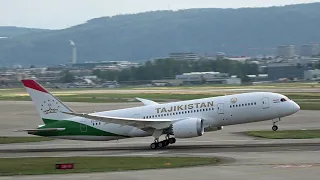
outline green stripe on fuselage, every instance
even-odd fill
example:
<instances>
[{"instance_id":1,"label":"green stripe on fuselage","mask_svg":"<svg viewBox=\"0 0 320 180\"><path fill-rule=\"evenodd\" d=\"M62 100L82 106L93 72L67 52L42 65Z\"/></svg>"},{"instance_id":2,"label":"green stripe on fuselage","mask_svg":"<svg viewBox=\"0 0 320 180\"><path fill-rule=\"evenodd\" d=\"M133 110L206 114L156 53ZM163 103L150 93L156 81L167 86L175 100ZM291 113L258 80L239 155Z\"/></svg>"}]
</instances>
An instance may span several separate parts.
<instances>
[{"instance_id":1,"label":"green stripe on fuselage","mask_svg":"<svg viewBox=\"0 0 320 180\"><path fill-rule=\"evenodd\" d=\"M42 119L45 125L46 125L57 122L57 120L45 119L44 118Z\"/></svg>"},{"instance_id":2,"label":"green stripe on fuselage","mask_svg":"<svg viewBox=\"0 0 320 180\"><path fill-rule=\"evenodd\" d=\"M66 129L62 131L48 132L39 132L33 133L34 135L43 136L113 136L128 137L108 132L89 126L86 125L79 122L72 121L68 120L58 120L46 119L42 119L45 123L45 126L40 127L39 129L54 128L64 128ZM45 122L50 122L48 123Z\"/></svg>"}]
</instances>

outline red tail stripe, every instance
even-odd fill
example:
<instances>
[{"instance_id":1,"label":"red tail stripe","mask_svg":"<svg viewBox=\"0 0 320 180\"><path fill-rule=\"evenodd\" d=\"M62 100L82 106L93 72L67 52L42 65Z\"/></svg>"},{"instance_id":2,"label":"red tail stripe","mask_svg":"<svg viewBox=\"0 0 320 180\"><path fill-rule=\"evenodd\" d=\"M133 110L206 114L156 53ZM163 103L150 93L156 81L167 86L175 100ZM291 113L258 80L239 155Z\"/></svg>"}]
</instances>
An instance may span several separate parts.
<instances>
[{"instance_id":1,"label":"red tail stripe","mask_svg":"<svg viewBox=\"0 0 320 180\"><path fill-rule=\"evenodd\" d=\"M26 79L27 80L22 80L22 82L24 85L26 87L36 90L46 93L48 93L43 87L34 80Z\"/></svg>"}]
</instances>

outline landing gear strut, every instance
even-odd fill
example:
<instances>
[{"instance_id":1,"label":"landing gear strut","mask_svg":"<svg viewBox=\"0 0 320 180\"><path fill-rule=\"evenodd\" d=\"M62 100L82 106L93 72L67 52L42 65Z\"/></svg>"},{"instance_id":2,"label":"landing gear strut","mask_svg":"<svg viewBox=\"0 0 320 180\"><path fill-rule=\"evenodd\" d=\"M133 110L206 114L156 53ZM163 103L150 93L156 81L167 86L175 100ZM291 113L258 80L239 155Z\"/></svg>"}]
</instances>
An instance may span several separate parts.
<instances>
[{"instance_id":1,"label":"landing gear strut","mask_svg":"<svg viewBox=\"0 0 320 180\"><path fill-rule=\"evenodd\" d=\"M278 129L278 125L277 127L276 123L282 120L280 118L276 120L273 120L273 124L272 129L273 131L277 131Z\"/></svg>"}]
</instances>

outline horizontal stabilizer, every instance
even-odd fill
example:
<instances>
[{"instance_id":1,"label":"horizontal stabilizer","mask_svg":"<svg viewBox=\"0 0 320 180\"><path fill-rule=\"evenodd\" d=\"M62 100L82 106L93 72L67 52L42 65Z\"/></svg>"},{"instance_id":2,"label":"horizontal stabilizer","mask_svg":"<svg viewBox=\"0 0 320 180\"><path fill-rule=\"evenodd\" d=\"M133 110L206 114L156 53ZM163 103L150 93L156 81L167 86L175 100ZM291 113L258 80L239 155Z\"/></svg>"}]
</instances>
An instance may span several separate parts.
<instances>
[{"instance_id":1,"label":"horizontal stabilizer","mask_svg":"<svg viewBox=\"0 0 320 180\"><path fill-rule=\"evenodd\" d=\"M18 130L15 132L26 132L30 133L45 132L49 132L62 131L66 129L64 128L44 128L42 129L28 129Z\"/></svg>"}]
</instances>

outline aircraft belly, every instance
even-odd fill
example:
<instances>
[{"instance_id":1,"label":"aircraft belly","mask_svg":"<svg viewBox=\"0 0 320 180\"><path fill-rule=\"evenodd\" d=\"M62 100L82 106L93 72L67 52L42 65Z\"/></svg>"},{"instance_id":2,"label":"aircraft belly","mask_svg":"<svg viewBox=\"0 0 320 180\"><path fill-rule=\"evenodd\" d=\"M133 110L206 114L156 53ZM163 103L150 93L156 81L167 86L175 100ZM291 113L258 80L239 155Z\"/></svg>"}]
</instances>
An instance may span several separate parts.
<instances>
[{"instance_id":1,"label":"aircraft belly","mask_svg":"<svg viewBox=\"0 0 320 180\"><path fill-rule=\"evenodd\" d=\"M63 139L74 140L78 140L95 141L106 141L122 139L126 138L127 137L119 136L94 136L78 135L66 135L62 136L53 136L53 138Z\"/></svg>"}]
</instances>

